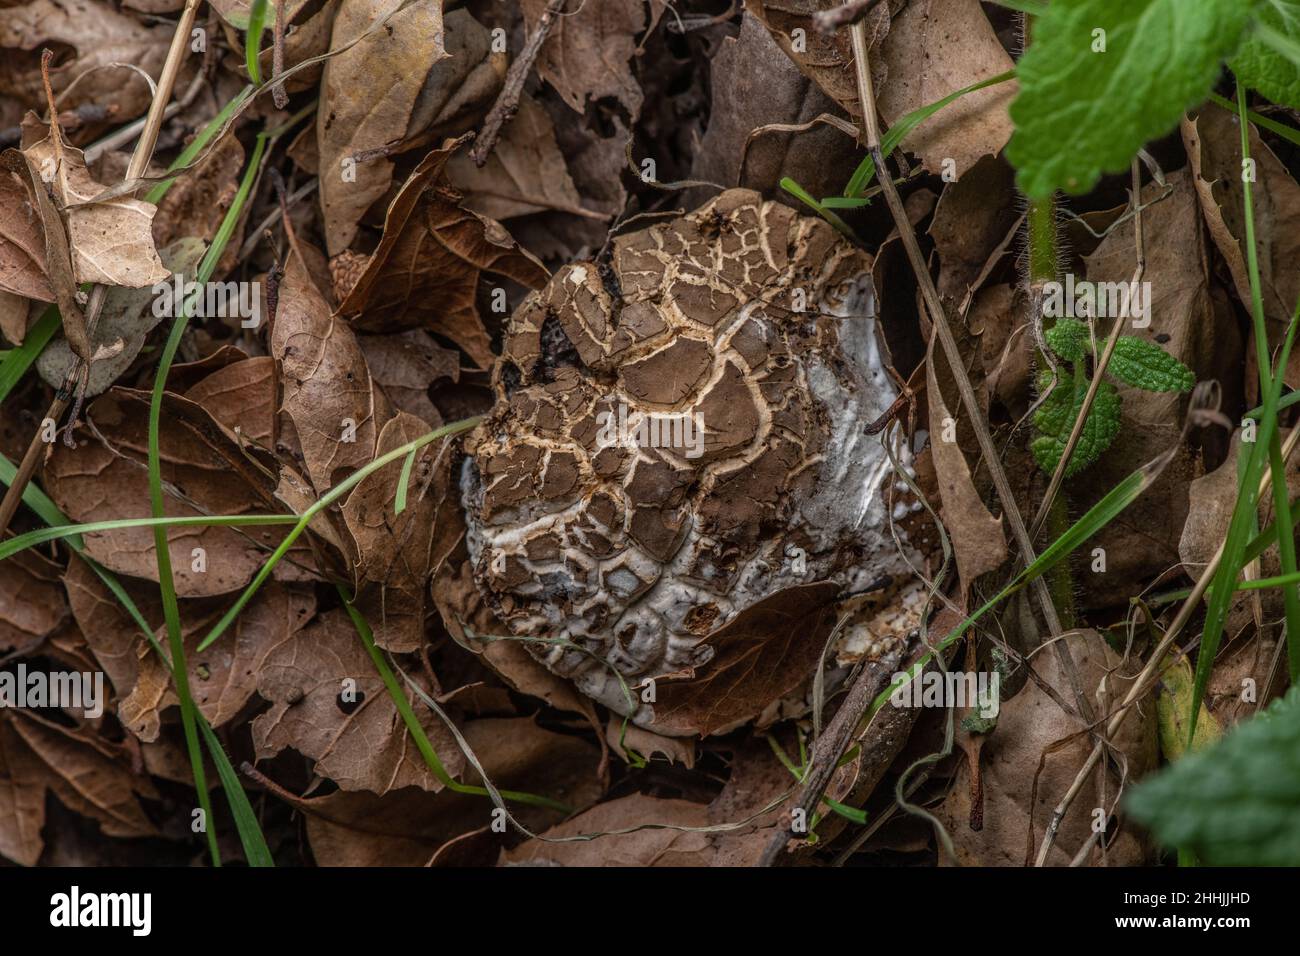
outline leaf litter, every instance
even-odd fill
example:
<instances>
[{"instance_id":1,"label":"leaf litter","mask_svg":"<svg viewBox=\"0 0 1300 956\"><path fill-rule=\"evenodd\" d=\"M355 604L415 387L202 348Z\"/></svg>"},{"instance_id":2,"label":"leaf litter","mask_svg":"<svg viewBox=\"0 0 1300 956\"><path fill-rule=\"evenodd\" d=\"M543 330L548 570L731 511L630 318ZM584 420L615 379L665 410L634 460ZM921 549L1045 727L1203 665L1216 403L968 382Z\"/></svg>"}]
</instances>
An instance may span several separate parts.
<instances>
[{"instance_id":1,"label":"leaf litter","mask_svg":"<svg viewBox=\"0 0 1300 956\"><path fill-rule=\"evenodd\" d=\"M1044 107L1072 18L1050 17L1024 52L1019 13L969 0L866 4L860 65L847 27L820 29L827 3L630 0L283 4L284 37L263 36L254 86L242 52L255 4L216 1L212 48L184 61L144 173L125 180L131 138L113 134L148 112L180 4L33 3L0 10L0 126L0 323L6 459L40 436L29 493L0 563L0 670L86 668L105 676L104 711L0 708L0 855L17 863L106 862L164 843L198 854L173 798L191 785L182 729L186 706L239 762L233 786L279 808L256 824L277 863L332 865L628 865L1152 863L1168 832L1236 861L1201 818L1161 821L1132 787L1167 761L1188 781L1209 776L1214 747L1246 763L1233 731L1287 687L1280 594L1248 591L1234 600L1204 701L1193 687L1194 643L1153 659L1182 587L1197 580L1227 533L1254 408L1267 397L1249 319L1257 279L1270 352L1294 319L1295 141L1262 119L1248 130L1256 203L1247 221L1237 116L1208 100L1207 72L1234 52L1245 13L1205 14L1157 108L1113 119L1123 135L1064 157L1055 146L1063 116ZM1083 305L1056 320L1036 311L1025 251L1036 241L1019 191L1053 205L1055 276L1108 288L1128 283L1140 256L1150 318L1120 337L1043 533L1040 554L1073 528L1073 548L1049 579L1060 635L1020 596L959 627L1023 568L1010 511L1037 513L1117 316ZM1294 97L1294 68L1254 37L1230 65L1275 103ZM161 571L149 515L151 446L159 463L170 569ZM188 315L150 434L150 391L173 320ZM862 144L877 124L909 132L891 150L891 188ZM883 704L902 668L939 695L915 710ZM163 593L179 602L186 694L168 660ZM88 364L72 416L47 424L44 411L80 363ZM929 286L945 307L961 363L937 349ZM250 855L249 823L222 811L223 852ZM43 522L108 525L22 551ZM1116 490L1155 460L1161 475L1112 514ZM952 700L953 677L997 678L991 696ZM1110 173L1145 143L1140 195ZM1286 575L1286 557L1265 547L1247 577ZM1129 20L1114 22L1118 69L1132 70ZM263 514L289 520L318 509L294 545ZM1131 715L1091 762L1108 718ZM873 489L862 501L826 490L857 482ZM1089 800L1057 806L1080 774ZM1217 410L1188 392L1216 380ZM65 821L93 821L90 844ZM836 523L855 507L853 542ZM1094 801L1112 823L1097 837ZM895 215L880 189L904 193ZM1082 719L1080 690L1100 719Z\"/></svg>"}]
</instances>

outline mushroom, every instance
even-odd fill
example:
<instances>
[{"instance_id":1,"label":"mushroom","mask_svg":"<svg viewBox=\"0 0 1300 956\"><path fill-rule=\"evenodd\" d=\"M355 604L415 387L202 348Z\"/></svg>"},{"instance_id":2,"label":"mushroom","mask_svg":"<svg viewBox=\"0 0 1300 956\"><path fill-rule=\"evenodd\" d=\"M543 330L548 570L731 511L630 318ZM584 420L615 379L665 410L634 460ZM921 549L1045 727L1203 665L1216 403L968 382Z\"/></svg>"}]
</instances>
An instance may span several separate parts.
<instances>
[{"instance_id":1,"label":"mushroom","mask_svg":"<svg viewBox=\"0 0 1300 956\"><path fill-rule=\"evenodd\" d=\"M476 581L488 604L514 635L545 639L527 645L545 665L595 700L653 730L653 706L627 694L625 686L707 663L707 636L756 603L792 586L833 579L848 593L908 572L882 496L893 469L880 440L865 431L897 398L877 336L869 258L824 223L746 190L730 190L683 217L614 239L610 263L567 264L519 306L508 324L501 358L493 371L494 408L468 440L460 484Z\"/></svg>"}]
</instances>

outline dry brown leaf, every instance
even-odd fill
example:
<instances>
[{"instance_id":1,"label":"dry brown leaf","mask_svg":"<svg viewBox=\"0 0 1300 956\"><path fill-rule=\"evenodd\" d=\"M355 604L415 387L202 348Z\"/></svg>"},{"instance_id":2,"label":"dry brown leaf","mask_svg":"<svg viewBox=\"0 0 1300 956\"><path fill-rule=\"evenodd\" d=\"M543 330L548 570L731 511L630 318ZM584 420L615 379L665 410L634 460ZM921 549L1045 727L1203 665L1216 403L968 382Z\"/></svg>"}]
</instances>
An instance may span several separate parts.
<instances>
[{"instance_id":1,"label":"dry brown leaf","mask_svg":"<svg viewBox=\"0 0 1300 956\"><path fill-rule=\"evenodd\" d=\"M44 259L51 288L59 308L64 335L74 353L89 363L92 357L85 319L81 310L68 236L64 221L41 179L41 174L30 158L15 150L6 150L1 158L6 171L24 178L30 189L30 195L41 222L45 249Z\"/></svg>"},{"instance_id":2,"label":"dry brown leaf","mask_svg":"<svg viewBox=\"0 0 1300 956\"><path fill-rule=\"evenodd\" d=\"M745 0L745 9L763 23L773 38L804 74L811 79L852 117L861 116L848 30L839 30L830 35L823 34L813 26L812 15L828 6L820 0ZM904 4L901 0L891 0L877 5L865 18L872 62L872 77L878 95L886 79L886 72L879 56L880 45L891 29L891 19ZM795 37L801 41L802 49L796 49Z\"/></svg>"},{"instance_id":3,"label":"dry brown leaf","mask_svg":"<svg viewBox=\"0 0 1300 956\"><path fill-rule=\"evenodd\" d=\"M150 513L146 463L149 394L117 388L98 398L86 411L86 425L78 428L78 448L54 445L45 469L46 491L75 522L135 517ZM165 511L167 515L240 514L273 510L272 483L227 437L203 408L170 393L164 399L163 420L169 425L160 432ZM228 528L216 525L173 528L167 534L178 595L186 598L229 593L246 585L285 532L279 527ZM158 581L152 528L138 527L86 536L86 553L117 573ZM199 570L196 548L203 548L203 570Z\"/></svg>"},{"instance_id":4,"label":"dry brown leaf","mask_svg":"<svg viewBox=\"0 0 1300 956\"><path fill-rule=\"evenodd\" d=\"M1226 261L1240 301L1249 308L1252 298L1245 254L1245 228L1240 129L1235 115L1214 105L1207 105L1194 117L1183 119L1182 134L1194 176L1193 181L1211 237ZM1300 275L1294 266L1300 254L1300 185L1251 125L1250 155L1256 166L1256 182L1252 190L1261 293L1271 344L1280 343L1300 297ZM1300 360L1294 352L1286 377L1287 385L1300 386ZM1247 359L1254 368L1255 349L1247 350Z\"/></svg>"},{"instance_id":5,"label":"dry brown leaf","mask_svg":"<svg viewBox=\"0 0 1300 956\"><path fill-rule=\"evenodd\" d=\"M960 418L950 410L939 383L939 356L932 336L926 366L930 445L942 506L940 517L951 539L961 587L968 590L980 576L997 568L1006 560L1008 553L1007 541L1000 517L994 517L985 505L975 484L961 441L966 430L958 423L967 416L965 407L959 404ZM952 382L947 361L942 359L942 371L944 383Z\"/></svg>"},{"instance_id":6,"label":"dry brown leaf","mask_svg":"<svg viewBox=\"0 0 1300 956\"><path fill-rule=\"evenodd\" d=\"M982 866L1024 866L1029 830L1040 843L1053 809L1071 785L1093 745L1081 726L1030 680L1014 698L1002 701L996 727L983 745L980 761L983 788L981 829L971 829L973 807L968 762L962 760L951 790L938 814L951 835L959 864ZM1104 680L1107 704L1099 709L1108 714L1128 690L1129 683L1112 671L1121 662L1096 631L1075 631L1067 635L1086 696L1092 701ZM1111 744L1127 763L1128 785L1157 764L1157 749L1153 701L1142 697ZM1046 864L1054 866L1066 865L1090 836L1097 793L1095 770L1064 818ZM1108 850L1109 866L1140 865L1147 861L1146 843L1128 828L1113 838ZM1069 686L1053 653L1038 653L1033 666L1048 684L1068 698ZM1114 776L1107 777L1105 812L1109 812L1118 795ZM1072 735L1077 735L1067 745L1053 746Z\"/></svg>"},{"instance_id":7,"label":"dry brown leaf","mask_svg":"<svg viewBox=\"0 0 1300 956\"><path fill-rule=\"evenodd\" d=\"M479 368L487 368L493 360L489 337L477 310L476 300L482 272L491 272L530 288L539 288L549 277L541 263L517 246L500 223L461 208L457 196L444 185L444 164L464 141L458 141L444 149L433 151L417 166L388 209L381 243L338 310L340 315L359 316L353 324L363 331L395 331L419 326L446 337L460 347Z\"/></svg>"},{"instance_id":8,"label":"dry brown leaf","mask_svg":"<svg viewBox=\"0 0 1300 956\"><path fill-rule=\"evenodd\" d=\"M529 840L515 849L502 851L501 862L506 865L599 866L607 867L708 866L714 853L707 834L669 827L703 827L708 825L708 809L706 805L675 799L656 798L640 793L603 803L545 832L542 836L551 839L616 830L648 824L658 824L626 834L612 834L589 841L548 843L540 839Z\"/></svg>"},{"instance_id":9,"label":"dry brown leaf","mask_svg":"<svg viewBox=\"0 0 1300 956\"><path fill-rule=\"evenodd\" d=\"M780 199L785 194L777 188L781 178L789 176L815 196L838 195L857 159L857 143L842 131L822 124L802 133L769 132L751 137L752 132L770 124L797 124L809 122L822 113L836 113L836 107L816 83L801 73L752 13L745 11L738 36L725 39L710 65L712 99L727 108L714 110L691 169L691 178L727 186L740 185Z\"/></svg>"},{"instance_id":10,"label":"dry brown leaf","mask_svg":"<svg viewBox=\"0 0 1300 956\"><path fill-rule=\"evenodd\" d=\"M1013 69L1013 62L1002 46L978 0L911 0L896 14L878 54L889 77L876 91L877 104L885 122L892 124L913 111L945 97L952 92ZM1000 152L1010 138L1013 127L1007 111L1018 85L1010 81L962 96L922 123L902 144L907 151L916 154L930 172L943 172L945 160L953 160L952 172L963 177L983 156Z\"/></svg>"},{"instance_id":11,"label":"dry brown leaf","mask_svg":"<svg viewBox=\"0 0 1300 956\"><path fill-rule=\"evenodd\" d=\"M236 433L265 447L270 447L273 438L276 412L276 384L274 360L268 356L259 356L234 362L216 370L186 391L184 397L189 401L205 409L234 441Z\"/></svg>"},{"instance_id":12,"label":"dry brown leaf","mask_svg":"<svg viewBox=\"0 0 1300 956\"><path fill-rule=\"evenodd\" d=\"M357 337L372 377L395 408L418 417L432 429L444 423L442 417L429 399L429 389L436 384L448 380L455 383L459 378L459 352L442 347L426 332L418 329L392 335L366 335Z\"/></svg>"},{"instance_id":13,"label":"dry brown leaf","mask_svg":"<svg viewBox=\"0 0 1300 956\"><path fill-rule=\"evenodd\" d=\"M465 8L443 12L444 45L448 55L434 64L427 74L415 104L402 146L402 151L438 144L445 138L478 128L499 93L504 79L505 56L491 52L492 36Z\"/></svg>"},{"instance_id":14,"label":"dry brown leaf","mask_svg":"<svg viewBox=\"0 0 1300 956\"><path fill-rule=\"evenodd\" d=\"M66 808L97 821L105 837L148 837L158 833L139 803L139 796L158 798L149 779L131 774L123 747L110 744L82 729L70 729L23 710L0 711L0 854L22 865L35 866L45 845L40 832L45 822L47 792L54 795Z\"/></svg>"},{"instance_id":15,"label":"dry brown leaf","mask_svg":"<svg viewBox=\"0 0 1300 956\"><path fill-rule=\"evenodd\" d=\"M631 63L638 39L647 25L643 0L603 0L579 5L555 20L538 56L536 67L539 76L551 84L574 111L584 113L588 101L610 97L618 100L634 119L639 113L644 94L632 74ZM521 0L527 30L531 35L549 0Z\"/></svg>"},{"instance_id":16,"label":"dry brown leaf","mask_svg":"<svg viewBox=\"0 0 1300 956\"><path fill-rule=\"evenodd\" d=\"M163 266L152 238L152 224L157 207L142 200L123 198L91 203L87 202L103 191L104 186L94 179L86 166L82 151L65 144L59 149L57 129L50 127L46 136L21 150L31 168L33 185L46 184L65 221L75 281L133 288L151 287L170 278L170 272ZM24 125L25 141L45 128L30 113ZM48 233L50 219L43 216ZM47 234L47 262L49 254Z\"/></svg>"},{"instance_id":17,"label":"dry brown leaf","mask_svg":"<svg viewBox=\"0 0 1300 956\"><path fill-rule=\"evenodd\" d=\"M269 343L271 353L280 365L283 411L292 421L302 448L305 468L318 494L326 491L341 478L372 460L377 438L390 413L386 402L373 386L366 363L352 328L332 311L295 257L289 265L280 286L279 304Z\"/></svg>"},{"instance_id":18,"label":"dry brown leaf","mask_svg":"<svg viewBox=\"0 0 1300 956\"><path fill-rule=\"evenodd\" d=\"M494 806L485 796L444 791L433 798L423 791L409 788L380 797L364 792L341 792L296 804L305 814L308 836L316 862L323 866L423 866L436 859L444 846L473 832L487 837L471 859L477 866L493 864L503 841L513 838L515 831L493 832L490 828ZM471 720L461 730L496 787L521 789L560 800L577 809L589 806L602 792L598 769L599 751L583 740L539 728L531 718ZM510 811L534 832L556 822L557 811L515 803Z\"/></svg>"},{"instance_id":19,"label":"dry brown leaf","mask_svg":"<svg viewBox=\"0 0 1300 956\"><path fill-rule=\"evenodd\" d=\"M438 0L415 0L393 16L381 31L358 42L326 62L321 83L321 106L318 111L317 128L321 169L320 194L328 252L333 255L349 248L361 217L372 204L386 194L392 181L393 163L382 155L367 159L364 154L401 140L407 131L413 109L430 67L447 55L443 45L442 3ZM394 7L389 0L342 0L333 27L331 49L338 50L353 42Z\"/></svg>"},{"instance_id":20,"label":"dry brown leaf","mask_svg":"<svg viewBox=\"0 0 1300 956\"><path fill-rule=\"evenodd\" d=\"M788 588L750 606L728 624L715 631L701 642L714 652L707 662L687 673L667 675L657 680L653 727L670 735L707 735L728 729L755 716L773 701L785 696L810 677L834 621L833 604L840 587L830 581Z\"/></svg>"},{"instance_id":21,"label":"dry brown leaf","mask_svg":"<svg viewBox=\"0 0 1300 956\"><path fill-rule=\"evenodd\" d=\"M419 450L408 476L406 508L401 515L395 513L397 486L404 464L400 458L364 479L349 495L341 510L360 557L354 570L355 602L373 629L377 645L394 652L415 652L424 642L424 627L435 519L442 498L448 493L446 468L439 468L437 460L450 454L446 442L435 442ZM429 432L429 426L403 411L384 425L373 454L378 457Z\"/></svg>"},{"instance_id":22,"label":"dry brown leaf","mask_svg":"<svg viewBox=\"0 0 1300 956\"><path fill-rule=\"evenodd\" d=\"M9 68L0 71L0 94L16 97L28 108L45 108L39 65L41 48L71 47L76 54L49 71L55 94L61 94L80 74L95 71L59 102L60 109L73 109L88 102L116 108L115 122L124 122L145 112L152 97L150 87L136 71L111 64L130 64L157 78L173 32L169 25L145 26L139 19L98 0L35 0L29 3L8 5L0 11L0 44Z\"/></svg>"},{"instance_id":23,"label":"dry brown leaf","mask_svg":"<svg viewBox=\"0 0 1300 956\"><path fill-rule=\"evenodd\" d=\"M258 692L273 705L252 723L253 740L260 760L290 748L315 762L315 772L348 791L366 790L380 795L411 786L438 792L443 786L424 763L346 611L334 609L319 616L316 621L273 649L258 672ZM449 774L458 775L465 762L448 730L413 694L409 693L426 733Z\"/></svg>"},{"instance_id":24,"label":"dry brown leaf","mask_svg":"<svg viewBox=\"0 0 1300 956\"><path fill-rule=\"evenodd\" d=\"M67 602L58 585L59 568L37 551L26 551L0 562L0 659L27 654L40 645L68 615Z\"/></svg>"},{"instance_id":25,"label":"dry brown leaf","mask_svg":"<svg viewBox=\"0 0 1300 956\"><path fill-rule=\"evenodd\" d=\"M47 274L44 237L40 213L29 190L30 179L8 168L0 169L0 290L22 297L52 302L55 296Z\"/></svg>"},{"instance_id":26,"label":"dry brown leaf","mask_svg":"<svg viewBox=\"0 0 1300 956\"><path fill-rule=\"evenodd\" d=\"M465 194L463 205L474 212L499 220L548 211L599 219L609 218L584 207L559 148L551 119L545 109L526 95L521 97L518 112L505 128L484 166L480 169L465 152L452 155L446 166L447 175L456 188Z\"/></svg>"}]
</instances>

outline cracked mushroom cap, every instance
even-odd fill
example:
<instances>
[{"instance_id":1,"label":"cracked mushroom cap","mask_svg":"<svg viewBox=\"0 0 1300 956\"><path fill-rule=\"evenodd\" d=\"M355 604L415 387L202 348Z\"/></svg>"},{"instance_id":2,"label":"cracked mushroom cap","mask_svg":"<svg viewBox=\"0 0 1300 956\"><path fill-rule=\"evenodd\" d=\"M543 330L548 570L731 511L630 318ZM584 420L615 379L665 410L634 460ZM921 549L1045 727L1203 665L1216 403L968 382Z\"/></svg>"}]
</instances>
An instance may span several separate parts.
<instances>
[{"instance_id":1,"label":"cracked mushroom cap","mask_svg":"<svg viewBox=\"0 0 1300 956\"><path fill-rule=\"evenodd\" d=\"M502 356L494 371L495 408L468 441L461 486L476 580L490 606L515 635L565 640L566 644L526 644L548 667L612 709L653 728L653 705L630 704L614 669L628 685L706 663L711 651L701 640L755 603L791 586L833 578L851 589L902 569L901 557L887 530L881 487L891 470L880 441L863 432L896 398L877 345L869 257L839 237L829 225L745 190L730 190L683 218L617 238L609 268L590 263L569 264L523 302L509 322Z\"/></svg>"}]
</instances>

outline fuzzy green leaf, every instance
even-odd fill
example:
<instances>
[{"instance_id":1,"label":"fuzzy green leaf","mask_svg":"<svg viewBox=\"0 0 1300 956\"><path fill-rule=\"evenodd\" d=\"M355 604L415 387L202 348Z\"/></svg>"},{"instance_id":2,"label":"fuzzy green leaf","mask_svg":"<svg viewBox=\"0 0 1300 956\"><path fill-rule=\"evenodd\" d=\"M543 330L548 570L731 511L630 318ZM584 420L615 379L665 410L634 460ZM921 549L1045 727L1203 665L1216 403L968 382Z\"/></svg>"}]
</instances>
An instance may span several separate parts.
<instances>
[{"instance_id":1,"label":"fuzzy green leaf","mask_svg":"<svg viewBox=\"0 0 1300 956\"><path fill-rule=\"evenodd\" d=\"M1300 67L1256 36L1248 36L1230 66L1240 82L1277 104L1300 108ZM1286 36L1300 40L1300 0L1266 0L1259 12L1258 21Z\"/></svg>"},{"instance_id":2,"label":"fuzzy green leaf","mask_svg":"<svg viewBox=\"0 0 1300 956\"><path fill-rule=\"evenodd\" d=\"M1136 786L1125 803L1130 814L1153 832L1164 846L1193 851L1203 865L1225 865L1300 866L1300 749L1300 688L1292 688L1287 696L1222 738L1216 745L1184 756L1178 763Z\"/></svg>"},{"instance_id":3,"label":"fuzzy green leaf","mask_svg":"<svg viewBox=\"0 0 1300 956\"><path fill-rule=\"evenodd\" d=\"M1042 469L1049 474L1053 472L1060 460L1087 391L1087 380L1076 383L1061 381L1034 415L1034 423L1038 436L1031 443L1031 451ZM1118 433L1121 417L1121 400L1114 386L1102 381L1076 447L1066 468L1065 476L1070 477L1096 462ZM1048 384L1040 379L1040 390Z\"/></svg>"},{"instance_id":4,"label":"fuzzy green leaf","mask_svg":"<svg viewBox=\"0 0 1300 956\"><path fill-rule=\"evenodd\" d=\"M1153 343L1132 336L1121 336L1117 342L1107 370L1126 384L1152 392L1189 392L1195 383L1195 374L1180 361Z\"/></svg>"},{"instance_id":5,"label":"fuzzy green leaf","mask_svg":"<svg viewBox=\"0 0 1300 956\"><path fill-rule=\"evenodd\" d=\"M1057 320L1051 329L1045 331L1045 338L1050 348L1061 358L1074 364L1082 361L1089 347L1090 337L1087 324L1077 319L1063 316Z\"/></svg>"},{"instance_id":6,"label":"fuzzy green leaf","mask_svg":"<svg viewBox=\"0 0 1300 956\"><path fill-rule=\"evenodd\" d=\"M1074 0L1052 3L1033 23L1029 48L1016 67L1021 91L1009 109L1016 129L1006 154L1018 171L1019 186L1030 198L1043 199L1060 189L1076 194L1089 192L1102 173L1123 171L1141 146L1175 127L1185 111L1205 99L1219 74L1222 62L1235 52L1259 0ZM1105 52L1095 51L1104 37Z\"/></svg>"}]
</instances>

